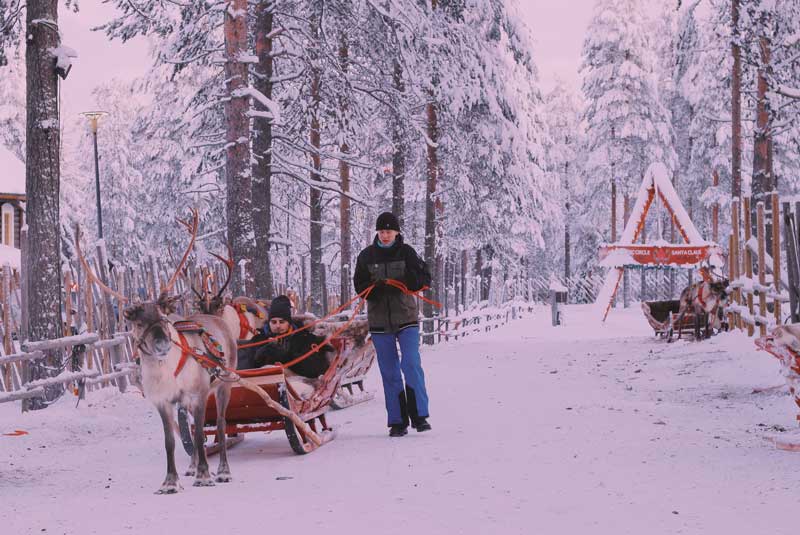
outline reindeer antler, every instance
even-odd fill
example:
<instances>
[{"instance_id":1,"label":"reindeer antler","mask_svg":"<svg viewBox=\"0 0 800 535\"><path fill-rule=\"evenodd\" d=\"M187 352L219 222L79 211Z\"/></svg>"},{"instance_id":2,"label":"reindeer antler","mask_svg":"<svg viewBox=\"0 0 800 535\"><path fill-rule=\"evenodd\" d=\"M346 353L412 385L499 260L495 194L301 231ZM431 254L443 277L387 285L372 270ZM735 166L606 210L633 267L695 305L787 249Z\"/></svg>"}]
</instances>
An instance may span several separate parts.
<instances>
[{"instance_id":1,"label":"reindeer antler","mask_svg":"<svg viewBox=\"0 0 800 535\"><path fill-rule=\"evenodd\" d=\"M191 237L189 244L179 264L174 273L165 286L161 288L161 295L166 295L171 291L189 256L193 248L197 234L199 225L199 215L197 210L193 208L192 213L193 218L191 223L181 219L177 219L177 222L189 230Z\"/></svg>"},{"instance_id":2,"label":"reindeer antler","mask_svg":"<svg viewBox=\"0 0 800 535\"><path fill-rule=\"evenodd\" d=\"M99 279L94 273L82 253L80 246L80 228L78 224L76 224L75 231L75 245L78 257L81 263L86 271L88 280L95 283L103 291L117 298L121 302L127 302L130 300L120 293L110 288Z\"/></svg>"},{"instance_id":3,"label":"reindeer antler","mask_svg":"<svg viewBox=\"0 0 800 535\"><path fill-rule=\"evenodd\" d=\"M230 243L227 243L228 255L227 259L220 256L214 253L210 253L217 259L224 263L227 268L228 272L227 277L223 285L221 286L214 299L220 298L229 284L232 277L232 273L234 268L234 264L232 248L231 249Z\"/></svg>"}]
</instances>

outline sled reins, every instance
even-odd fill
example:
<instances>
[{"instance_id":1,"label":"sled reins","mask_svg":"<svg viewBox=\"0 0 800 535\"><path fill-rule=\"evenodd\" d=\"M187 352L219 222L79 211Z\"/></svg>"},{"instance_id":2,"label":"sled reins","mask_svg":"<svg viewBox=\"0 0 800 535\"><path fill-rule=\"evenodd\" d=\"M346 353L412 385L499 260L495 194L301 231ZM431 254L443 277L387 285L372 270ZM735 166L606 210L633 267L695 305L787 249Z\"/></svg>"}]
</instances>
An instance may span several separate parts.
<instances>
[{"instance_id":1,"label":"sled reins","mask_svg":"<svg viewBox=\"0 0 800 535\"><path fill-rule=\"evenodd\" d=\"M280 335L274 336L262 341L238 345L237 349L241 349L261 346L290 336L298 332L309 329L326 320L339 314L357 300L362 299L349 318L342 327L338 328L319 344L312 344L311 349L307 352L286 363L275 363L274 365L282 369L293 366L303 361L329 343L334 338L349 328L366 302L368 296L378 284L374 283L329 314L321 318L308 323L299 328ZM180 342L172 342L182 350L181 357L174 373L175 377L179 374L189 356L193 357L205 368L211 370L221 370L228 373L238 373L203 354L199 353L189 346L188 342L182 333L178 331ZM392 279L388 279L383 282L400 290L407 295L411 295L441 309L441 304L420 294L429 288L427 286L415 291L410 290L403 282Z\"/></svg>"}]
</instances>

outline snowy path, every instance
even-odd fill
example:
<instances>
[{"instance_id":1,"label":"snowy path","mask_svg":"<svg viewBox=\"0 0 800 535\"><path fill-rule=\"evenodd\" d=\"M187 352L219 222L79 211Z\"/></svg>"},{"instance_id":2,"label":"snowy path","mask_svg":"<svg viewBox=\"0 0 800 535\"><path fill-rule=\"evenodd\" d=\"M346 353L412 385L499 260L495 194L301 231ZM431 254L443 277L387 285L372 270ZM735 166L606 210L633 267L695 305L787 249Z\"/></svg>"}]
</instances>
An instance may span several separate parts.
<instances>
[{"instance_id":1,"label":"snowy path","mask_svg":"<svg viewBox=\"0 0 800 535\"><path fill-rule=\"evenodd\" d=\"M0 406L0 432L23 428L31 433L21 438L0 437L3 467L0 473L0 523L3 533L130 534L183 533L308 533L321 527L326 533L359 534L532 533L553 534L792 533L800 455L777 451L762 438L771 426L794 427L794 404L782 390L754 394L753 389L781 384L778 364L740 335L721 336L703 344L654 342L638 310L612 311L607 329L600 333L587 320L587 308L572 308L567 327L552 330L546 310L493 333L427 350L423 356L431 392L432 432L393 439L387 437L381 400L330 414L330 421L339 428L337 440L306 457L293 455L283 434L251 435L230 453L235 482L210 489L191 488L191 478L182 478L184 492L176 496L153 496L164 475L164 456L158 418L138 394L99 393L75 411L70 398L40 413L19 415L16 406ZM368 386L380 388L376 369ZM180 453L180 467L189 463Z\"/></svg>"}]
</instances>

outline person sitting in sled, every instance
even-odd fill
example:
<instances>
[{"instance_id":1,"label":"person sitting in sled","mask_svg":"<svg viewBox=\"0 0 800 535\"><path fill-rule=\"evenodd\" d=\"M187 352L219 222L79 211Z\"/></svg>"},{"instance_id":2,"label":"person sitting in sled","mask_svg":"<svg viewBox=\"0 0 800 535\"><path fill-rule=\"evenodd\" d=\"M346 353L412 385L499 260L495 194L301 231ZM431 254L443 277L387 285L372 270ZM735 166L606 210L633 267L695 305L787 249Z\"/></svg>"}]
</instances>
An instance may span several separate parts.
<instances>
[{"instance_id":1,"label":"person sitting in sled","mask_svg":"<svg viewBox=\"0 0 800 535\"><path fill-rule=\"evenodd\" d=\"M325 338L314 334L308 330L293 332L303 327L292 320L290 299L286 296L281 295L274 298L269 306L268 321L261 332L247 343L256 343L290 333L289 335L259 346L238 350L238 369L249 369L277 363L287 363L308 352L315 346L321 346L317 351L289 368L292 372L307 378L316 379L327 371L334 353L333 347L328 344L322 345Z\"/></svg>"},{"instance_id":2,"label":"person sitting in sled","mask_svg":"<svg viewBox=\"0 0 800 535\"><path fill-rule=\"evenodd\" d=\"M372 285L376 285L367 297L369 331L376 351L383 384L390 436L399 437L406 435L409 422L419 432L430 431L428 403L428 398L419 350L419 330L417 297L405 293L398 288L386 283L389 279L401 282L411 291L417 291L431 284L431 277L428 267L411 246L404 243L398 220L391 212L383 212L377 219L375 240L358 255L354 276L354 285L356 292L361 293ZM398 353L398 343L402 357Z\"/></svg>"}]
</instances>

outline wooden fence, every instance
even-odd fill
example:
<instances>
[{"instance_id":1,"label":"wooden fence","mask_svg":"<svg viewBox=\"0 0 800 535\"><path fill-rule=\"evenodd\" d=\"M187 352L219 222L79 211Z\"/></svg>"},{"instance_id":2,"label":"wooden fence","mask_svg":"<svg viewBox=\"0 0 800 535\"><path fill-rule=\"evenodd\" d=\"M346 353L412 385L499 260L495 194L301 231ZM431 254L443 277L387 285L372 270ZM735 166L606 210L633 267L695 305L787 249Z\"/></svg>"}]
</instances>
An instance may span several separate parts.
<instances>
[{"instance_id":1,"label":"wooden fence","mask_svg":"<svg viewBox=\"0 0 800 535\"><path fill-rule=\"evenodd\" d=\"M727 308L729 324L753 336L758 331L759 336L765 336L767 331L789 319L800 322L797 313L799 275L797 257L798 245L796 229L800 216L800 203L783 203L781 216L781 206L778 193L771 193L770 200L771 211L767 212L764 201L757 202L753 211L750 197L744 197L740 208L738 200L733 200L731 216L731 234L728 241L728 261L727 272L732 290L731 301ZM781 255L782 245L786 252L787 277L783 277ZM788 311L783 307L783 303L791 303ZM743 214L751 220L742 221Z\"/></svg>"},{"instance_id":2,"label":"wooden fence","mask_svg":"<svg viewBox=\"0 0 800 535\"><path fill-rule=\"evenodd\" d=\"M481 333L486 333L505 325L510 321L521 318L534 312L534 304L529 302L513 301L499 307L489 307L474 309L459 315L450 317L446 316L422 319L421 322L423 327L421 336L424 344L433 344L456 340ZM427 326L430 331L425 331Z\"/></svg>"}]
</instances>

